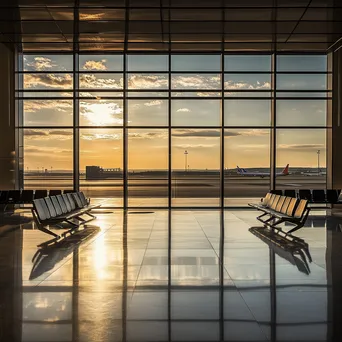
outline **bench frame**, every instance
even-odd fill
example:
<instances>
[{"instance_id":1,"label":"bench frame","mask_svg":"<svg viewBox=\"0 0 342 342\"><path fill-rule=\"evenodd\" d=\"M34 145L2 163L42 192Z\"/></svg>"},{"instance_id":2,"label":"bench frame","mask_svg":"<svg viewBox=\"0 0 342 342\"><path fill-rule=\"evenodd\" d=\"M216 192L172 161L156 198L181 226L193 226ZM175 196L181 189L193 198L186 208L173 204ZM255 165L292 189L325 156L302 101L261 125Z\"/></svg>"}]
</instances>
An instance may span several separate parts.
<instances>
[{"instance_id":1,"label":"bench frame","mask_svg":"<svg viewBox=\"0 0 342 342\"><path fill-rule=\"evenodd\" d=\"M35 222L39 230L45 233L54 237L54 239L39 245L39 247L43 246L50 243L59 241L72 234L76 232L79 228L96 219L96 216L90 213L91 210L99 207L102 205L92 206L85 206L81 208L77 208L70 211L70 212L43 220L39 219L39 215L34 200L33 202L33 206L31 210ZM50 230L49 226L54 226L63 229L67 229L67 231L59 235L51 230ZM61 225L63 223L67 223L70 227L69 229ZM87 219L82 218L83 215L87 215L91 217ZM77 206L76 200L74 202L75 206ZM43 200L46 205L45 199L39 199Z\"/></svg>"},{"instance_id":2,"label":"bench frame","mask_svg":"<svg viewBox=\"0 0 342 342\"><path fill-rule=\"evenodd\" d=\"M303 203L301 199L294 208L291 216L287 214L277 210L278 205L280 205L280 209L281 211L287 197L284 196L274 195L272 204L272 208L267 206L271 202L270 198L266 204L267 205L258 204L254 204L250 203L249 206L263 212L261 215L257 216L257 220L261 222L266 226L272 229L281 231L281 229L277 226L282 223L286 222L296 225L291 229L285 235L290 234L298 230L304 226L310 212L310 208L307 206L308 202ZM300 205L304 206L301 213L299 217L294 216L297 210ZM274 206L273 207L273 202L276 202ZM266 215L267 219L263 219ZM282 203L280 202L283 197ZM278 196L278 198L275 197Z\"/></svg>"}]
</instances>

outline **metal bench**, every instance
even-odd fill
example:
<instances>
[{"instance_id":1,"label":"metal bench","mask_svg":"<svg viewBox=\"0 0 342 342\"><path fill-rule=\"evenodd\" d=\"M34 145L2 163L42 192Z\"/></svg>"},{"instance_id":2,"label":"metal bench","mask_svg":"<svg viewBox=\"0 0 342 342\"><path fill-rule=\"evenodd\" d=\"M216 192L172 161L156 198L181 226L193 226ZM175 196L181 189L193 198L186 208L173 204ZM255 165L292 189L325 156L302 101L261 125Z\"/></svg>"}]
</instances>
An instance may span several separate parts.
<instances>
[{"instance_id":1,"label":"metal bench","mask_svg":"<svg viewBox=\"0 0 342 342\"><path fill-rule=\"evenodd\" d=\"M77 193L70 193L61 195L47 197L33 200L32 214L39 230L53 236L56 241L61 239L87 223L97 218L89 212L99 206L91 206L80 201L81 196ZM50 230L50 226L55 226L64 229L68 229L67 231L60 235ZM81 216L87 215L91 218L86 219ZM62 223L67 223L68 227L63 226ZM78 203L76 204L75 198L79 199Z\"/></svg>"},{"instance_id":2,"label":"metal bench","mask_svg":"<svg viewBox=\"0 0 342 342\"><path fill-rule=\"evenodd\" d=\"M289 234L303 227L306 221L310 211L310 208L308 208L308 200L304 199L300 200L290 197L276 195L272 195L267 205L263 206L259 204L248 204L252 207L262 212L262 214L256 218L265 225L273 229L279 229L277 226L282 223L287 222L295 225L291 230L286 233Z\"/></svg>"}]
</instances>

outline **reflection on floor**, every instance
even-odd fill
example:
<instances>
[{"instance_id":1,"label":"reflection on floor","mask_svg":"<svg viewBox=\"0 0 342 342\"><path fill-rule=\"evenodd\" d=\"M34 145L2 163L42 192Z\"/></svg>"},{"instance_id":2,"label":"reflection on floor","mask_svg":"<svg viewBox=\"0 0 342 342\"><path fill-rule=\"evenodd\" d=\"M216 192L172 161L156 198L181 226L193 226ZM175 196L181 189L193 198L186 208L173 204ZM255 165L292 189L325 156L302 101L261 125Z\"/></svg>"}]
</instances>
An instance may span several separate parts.
<instances>
[{"instance_id":1,"label":"reflection on floor","mask_svg":"<svg viewBox=\"0 0 342 342\"><path fill-rule=\"evenodd\" d=\"M92 226L70 240L38 250L37 245L50 238L36 229L25 212L1 216L0 225L0 341L22 342L51 341L95 342L119 341L342 341L342 234L340 228L341 218L329 215L324 211L314 211L306 226L295 234L299 239L273 235L262 229L255 219L257 213L250 210L227 210L223 212L211 210L186 211L148 210L148 212L112 210L114 212L99 212ZM291 227L283 226L284 232Z\"/></svg>"}]
</instances>

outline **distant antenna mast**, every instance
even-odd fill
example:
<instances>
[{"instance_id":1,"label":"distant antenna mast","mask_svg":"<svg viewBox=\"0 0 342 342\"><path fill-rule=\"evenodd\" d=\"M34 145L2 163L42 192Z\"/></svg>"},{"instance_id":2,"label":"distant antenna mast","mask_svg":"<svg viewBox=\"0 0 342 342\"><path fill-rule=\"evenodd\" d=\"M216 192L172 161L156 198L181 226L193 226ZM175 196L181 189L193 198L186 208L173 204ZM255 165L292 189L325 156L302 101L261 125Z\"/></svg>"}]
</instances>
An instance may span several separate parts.
<instances>
[{"instance_id":1,"label":"distant antenna mast","mask_svg":"<svg viewBox=\"0 0 342 342\"><path fill-rule=\"evenodd\" d=\"M317 150L317 171L319 175L320 172L320 150Z\"/></svg>"}]
</instances>

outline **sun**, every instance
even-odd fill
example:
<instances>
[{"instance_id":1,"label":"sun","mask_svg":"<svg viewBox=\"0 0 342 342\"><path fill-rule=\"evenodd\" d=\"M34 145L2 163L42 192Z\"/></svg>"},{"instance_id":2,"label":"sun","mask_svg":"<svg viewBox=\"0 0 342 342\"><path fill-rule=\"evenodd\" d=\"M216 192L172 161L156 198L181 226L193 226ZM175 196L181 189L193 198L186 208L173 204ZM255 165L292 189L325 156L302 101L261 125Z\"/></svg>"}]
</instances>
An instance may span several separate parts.
<instances>
[{"instance_id":1,"label":"sun","mask_svg":"<svg viewBox=\"0 0 342 342\"><path fill-rule=\"evenodd\" d=\"M95 103L84 103L82 110L83 111L82 115L84 115L89 122L91 124L95 126L102 126L119 125L123 125L122 112L122 108L118 104L110 102L111 103L105 102L99 102Z\"/></svg>"}]
</instances>

